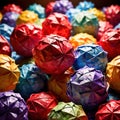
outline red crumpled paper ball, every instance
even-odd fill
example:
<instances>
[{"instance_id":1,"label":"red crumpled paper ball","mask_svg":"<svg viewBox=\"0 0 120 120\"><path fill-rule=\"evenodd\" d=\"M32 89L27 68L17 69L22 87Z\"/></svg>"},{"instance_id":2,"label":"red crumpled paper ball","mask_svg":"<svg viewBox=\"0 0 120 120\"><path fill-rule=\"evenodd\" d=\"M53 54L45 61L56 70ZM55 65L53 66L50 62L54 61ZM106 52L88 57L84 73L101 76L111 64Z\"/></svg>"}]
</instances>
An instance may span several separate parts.
<instances>
[{"instance_id":1,"label":"red crumpled paper ball","mask_svg":"<svg viewBox=\"0 0 120 120\"><path fill-rule=\"evenodd\" d=\"M41 28L38 27L32 24L21 24L15 27L13 32L10 38L10 41L12 46L17 53L23 56L27 57L31 57L32 55L32 50L38 43L41 39L42 37L42 32Z\"/></svg>"},{"instance_id":2,"label":"red crumpled paper ball","mask_svg":"<svg viewBox=\"0 0 120 120\"><path fill-rule=\"evenodd\" d=\"M96 118L95 116L96 119L94 120L120 120L120 100L110 100L109 102L101 105L100 106L96 114Z\"/></svg>"},{"instance_id":3,"label":"red crumpled paper ball","mask_svg":"<svg viewBox=\"0 0 120 120\"><path fill-rule=\"evenodd\" d=\"M113 25L111 24L107 21L99 21L99 27L97 37L98 42L106 31L113 28Z\"/></svg>"},{"instance_id":4,"label":"red crumpled paper ball","mask_svg":"<svg viewBox=\"0 0 120 120\"><path fill-rule=\"evenodd\" d=\"M42 70L47 73L50 74L59 74L63 73L70 67L71 67L74 61L74 57L73 48L71 44L70 44L66 38L58 35L50 34L52 35L48 35L42 38L38 45L33 49L33 57L37 66Z\"/></svg>"},{"instance_id":5,"label":"red crumpled paper ball","mask_svg":"<svg viewBox=\"0 0 120 120\"><path fill-rule=\"evenodd\" d=\"M48 114L57 104L58 103L57 100L53 94L44 92L40 92L42 93L32 94L28 100L27 101L28 111L28 115L30 119L31 120L47 120L48 118Z\"/></svg>"},{"instance_id":6,"label":"red crumpled paper ball","mask_svg":"<svg viewBox=\"0 0 120 120\"><path fill-rule=\"evenodd\" d=\"M5 54L10 56L11 54L11 50L10 45L6 39L1 35L0 36L0 54Z\"/></svg>"},{"instance_id":7,"label":"red crumpled paper ball","mask_svg":"<svg viewBox=\"0 0 120 120\"><path fill-rule=\"evenodd\" d=\"M114 26L118 24L120 21L120 6L118 5L112 5L110 6L105 8L104 10L105 16L106 14L106 19Z\"/></svg>"},{"instance_id":8,"label":"red crumpled paper ball","mask_svg":"<svg viewBox=\"0 0 120 120\"><path fill-rule=\"evenodd\" d=\"M19 14L22 12L22 8L20 6L13 4L9 4L5 6L4 6L2 10L2 13L5 14L7 12L15 12Z\"/></svg>"},{"instance_id":9,"label":"red crumpled paper ball","mask_svg":"<svg viewBox=\"0 0 120 120\"><path fill-rule=\"evenodd\" d=\"M55 34L62 36L66 38L69 38L71 34L71 31L72 27L70 22L69 21L67 16L63 14L59 13L54 13L50 15L49 15L42 24L43 32L44 35Z\"/></svg>"},{"instance_id":10,"label":"red crumpled paper ball","mask_svg":"<svg viewBox=\"0 0 120 120\"><path fill-rule=\"evenodd\" d=\"M120 54L120 29L109 29L109 30L105 32L98 43L100 45L101 45L104 50L108 52L108 56L109 60L113 59L115 57Z\"/></svg>"}]
</instances>

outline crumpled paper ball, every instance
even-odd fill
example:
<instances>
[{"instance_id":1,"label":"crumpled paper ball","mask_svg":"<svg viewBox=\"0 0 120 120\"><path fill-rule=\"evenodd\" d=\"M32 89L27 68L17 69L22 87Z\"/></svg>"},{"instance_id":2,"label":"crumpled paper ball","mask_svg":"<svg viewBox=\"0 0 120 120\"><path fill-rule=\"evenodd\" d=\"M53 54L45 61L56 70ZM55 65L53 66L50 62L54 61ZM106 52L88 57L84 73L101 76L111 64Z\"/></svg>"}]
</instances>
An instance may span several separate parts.
<instances>
[{"instance_id":1,"label":"crumpled paper ball","mask_svg":"<svg viewBox=\"0 0 120 120\"><path fill-rule=\"evenodd\" d=\"M53 12L56 12L65 14L67 11L68 10L71 8L73 8L73 6L72 2L71 2L68 0L56 0L53 8Z\"/></svg>"},{"instance_id":2,"label":"crumpled paper ball","mask_svg":"<svg viewBox=\"0 0 120 120\"><path fill-rule=\"evenodd\" d=\"M78 9L73 8L69 9L66 13L67 16L70 22L71 22L74 15L79 13L81 11Z\"/></svg>"},{"instance_id":3,"label":"crumpled paper ball","mask_svg":"<svg viewBox=\"0 0 120 120\"><path fill-rule=\"evenodd\" d=\"M115 28L116 29L120 29L120 23L116 25Z\"/></svg>"},{"instance_id":4,"label":"crumpled paper ball","mask_svg":"<svg viewBox=\"0 0 120 120\"><path fill-rule=\"evenodd\" d=\"M99 25L97 17L91 13L87 11L82 11L84 12L81 12L77 14L74 15L71 22L72 24L73 30L73 34L82 33L86 33L96 36L97 34Z\"/></svg>"},{"instance_id":5,"label":"crumpled paper ball","mask_svg":"<svg viewBox=\"0 0 120 120\"><path fill-rule=\"evenodd\" d=\"M109 81L110 87L111 88L115 90L115 91L120 92L120 55L116 57L111 61L107 64L106 72L107 78L108 83Z\"/></svg>"},{"instance_id":6,"label":"crumpled paper ball","mask_svg":"<svg viewBox=\"0 0 120 120\"><path fill-rule=\"evenodd\" d=\"M43 32L44 35L55 34L62 36L66 38L69 38L71 34L71 30L72 28L71 24L68 19L66 15L59 13L54 13L50 15L49 15L42 24Z\"/></svg>"},{"instance_id":7,"label":"crumpled paper ball","mask_svg":"<svg viewBox=\"0 0 120 120\"><path fill-rule=\"evenodd\" d=\"M77 105L72 102L65 103L63 102L59 102L57 106L54 107L51 111L48 116L48 120L88 120L88 119L81 105Z\"/></svg>"},{"instance_id":8,"label":"crumpled paper ball","mask_svg":"<svg viewBox=\"0 0 120 120\"><path fill-rule=\"evenodd\" d=\"M16 27L15 27L13 32L10 38L10 42L14 50L19 54L26 57L31 57L32 55L32 50L38 43L41 39L42 37L42 32L41 28L38 27L32 24L28 23L26 24L17 25Z\"/></svg>"},{"instance_id":9,"label":"crumpled paper ball","mask_svg":"<svg viewBox=\"0 0 120 120\"><path fill-rule=\"evenodd\" d=\"M58 103L57 100L53 94L44 92L40 92L42 93L32 94L28 100L27 101L28 111L30 120L47 120L48 118L48 114L57 104Z\"/></svg>"},{"instance_id":10,"label":"crumpled paper ball","mask_svg":"<svg viewBox=\"0 0 120 120\"><path fill-rule=\"evenodd\" d=\"M22 11L18 18L16 22L17 24L28 23L33 23L38 20L38 14L35 13L35 12L28 10L24 10L26 11Z\"/></svg>"},{"instance_id":11,"label":"crumpled paper ball","mask_svg":"<svg viewBox=\"0 0 120 120\"><path fill-rule=\"evenodd\" d=\"M106 103L101 105L100 106L96 114L96 120L120 120L120 113L119 115L120 111L120 100L111 100Z\"/></svg>"},{"instance_id":12,"label":"crumpled paper ball","mask_svg":"<svg viewBox=\"0 0 120 120\"><path fill-rule=\"evenodd\" d=\"M10 57L8 55L0 54L0 92L8 91L10 90L14 90L16 86L16 84L18 83L19 75L20 77L20 72L17 65L16 65L14 60Z\"/></svg>"},{"instance_id":13,"label":"crumpled paper ball","mask_svg":"<svg viewBox=\"0 0 120 120\"><path fill-rule=\"evenodd\" d=\"M120 21L120 6L118 5L112 5L110 6L105 8L104 10L105 16L106 14L106 19L114 26L118 24Z\"/></svg>"},{"instance_id":14,"label":"crumpled paper ball","mask_svg":"<svg viewBox=\"0 0 120 120\"><path fill-rule=\"evenodd\" d=\"M77 104L81 104L85 109L90 109L95 108L100 104L106 100L107 98L108 92L107 94L108 87L105 77L100 70L97 70L91 67L92 68L90 68L86 66L85 67L80 69L76 71L70 79L70 80L67 85L67 94L71 100L73 102Z\"/></svg>"},{"instance_id":15,"label":"crumpled paper ball","mask_svg":"<svg viewBox=\"0 0 120 120\"><path fill-rule=\"evenodd\" d=\"M111 24L107 21L99 21L99 27L97 37L98 42L106 31L113 28L113 25Z\"/></svg>"},{"instance_id":16,"label":"crumpled paper ball","mask_svg":"<svg viewBox=\"0 0 120 120\"><path fill-rule=\"evenodd\" d=\"M106 20L106 16L105 16L104 12L103 12L100 10L96 8L92 8L88 10L89 12L95 15L98 19L98 20L105 21Z\"/></svg>"},{"instance_id":17,"label":"crumpled paper ball","mask_svg":"<svg viewBox=\"0 0 120 120\"><path fill-rule=\"evenodd\" d=\"M45 18L45 8L39 4L34 3L34 4L29 5L28 10L35 12L37 15L38 13L38 17L41 18Z\"/></svg>"},{"instance_id":18,"label":"crumpled paper ball","mask_svg":"<svg viewBox=\"0 0 120 120\"><path fill-rule=\"evenodd\" d=\"M47 36L46 36L42 38L40 42L38 43L33 50L33 57L37 66L46 73L51 74L59 74L63 73L70 67L71 67L74 61L74 57L73 48L71 44L69 43L67 39L61 36L52 34Z\"/></svg>"},{"instance_id":19,"label":"crumpled paper ball","mask_svg":"<svg viewBox=\"0 0 120 120\"><path fill-rule=\"evenodd\" d=\"M7 12L14 12L20 14L22 12L22 8L19 6L15 4L8 4L4 6L2 10L2 13L5 14Z\"/></svg>"},{"instance_id":20,"label":"crumpled paper ball","mask_svg":"<svg viewBox=\"0 0 120 120\"><path fill-rule=\"evenodd\" d=\"M0 22L3 16L1 12L0 13Z\"/></svg>"},{"instance_id":21,"label":"crumpled paper ball","mask_svg":"<svg viewBox=\"0 0 120 120\"><path fill-rule=\"evenodd\" d=\"M11 50L10 45L6 39L4 39L6 38L1 35L0 36L0 54L5 54L10 56L11 54Z\"/></svg>"},{"instance_id":22,"label":"crumpled paper ball","mask_svg":"<svg viewBox=\"0 0 120 120\"><path fill-rule=\"evenodd\" d=\"M94 8L94 3L93 3L89 1L83 0L85 1L79 2L79 4L75 7L81 11L86 11L92 8Z\"/></svg>"},{"instance_id":23,"label":"crumpled paper ball","mask_svg":"<svg viewBox=\"0 0 120 120\"><path fill-rule=\"evenodd\" d=\"M6 91L8 92L0 92L0 120L28 120L28 111L27 106L24 100L20 95L19 93L15 93L11 91Z\"/></svg>"},{"instance_id":24,"label":"crumpled paper ball","mask_svg":"<svg viewBox=\"0 0 120 120\"><path fill-rule=\"evenodd\" d=\"M92 67L98 70L102 70L100 71L104 72L108 61L107 56L107 52L103 50L101 46L93 44L86 44L81 46L80 46L76 49L74 53L75 55L75 60L73 66L75 70L79 70L77 69L81 68L85 66Z\"/></svg>"},{"instance_id":25,"label":"crumpled paper ball","mask_svg":"<svg viewBox=\"0 0 120 120\"><path fill-rule=\"evenodd\" d=\"M14 28L9 26L10 25L4 24L0 24L0 35L4 36L8 41L9 43L10 41L10 37L12 33Z\"/></svg>"},{"instance_id":26,"label":"crumpled paper ball","mask_svg":"<svg viewBox=\"0 0 120 120\"><path fill-rule=\"evenodd\" d=\"M78 34L77 34L71 37L69 41L72 45L74 48L75 49L79 46L86 44L92 43L97 44L97 39L93 37L93 36L86 33L80 33Z\"/></svg>"},{"instance_id":27,"label":"crumpled paper ball","mask_svg":"<svg viewBox=\"0 0 120 120\"><path fill-rule=\"evenodd\" d=\"M47 82L48 78L47 74L43 73L35 64L26 64L22 65L20 68L19 66L20 71L20 75L19 82L16 87L16 91L19 92L24 99L28 99L32 93L37 93L42 91L46 89L47 85Z\"/></svg>"},{"instance_id":28,"label":"crumpled paper ball","mask_svg":"<svg viewBox=\"0 0 120 120\"><path fill-rule=\"evenodd\" d=\"M120 48L119 50L120 46L120 29L110 29L106 31L103 35L98 43L101 47L102 46L103 49L108 52L108 58L111 60L115 57L120 54Z\"/></svg>"},{"instance_id":29,"label":"crumpled paper ball","mask_svg":"<svg viewBox=\"0 0 120 120\"><path fill-rule=\"evenodd\" d=\"M12 27L15 27L16 25L16 21L19 16L19 14L14 12L7 12L3 15L3 19L2 17L1 23L4 23Z\"/></svg>"}]
</instances>

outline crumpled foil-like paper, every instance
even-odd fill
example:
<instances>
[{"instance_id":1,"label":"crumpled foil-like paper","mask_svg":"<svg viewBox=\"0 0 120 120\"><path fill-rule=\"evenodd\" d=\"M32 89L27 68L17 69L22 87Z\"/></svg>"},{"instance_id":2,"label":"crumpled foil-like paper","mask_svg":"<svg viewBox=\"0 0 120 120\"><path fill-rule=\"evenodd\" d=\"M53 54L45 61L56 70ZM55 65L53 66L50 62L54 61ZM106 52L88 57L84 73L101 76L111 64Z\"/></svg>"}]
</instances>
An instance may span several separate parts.
<instances>
[{"instance_id":1,"label":"crumpled foil-like paper","mask_svg":"<svg viewBox=\"0 0 120 120\"><path fill-rule=\"evenodd\" d=\"M41 28L38 27L32 24L27 24L29 23L25 24L18 25L15 27L13 32L10 38L10 42L15 51L19 54L26 57L31 57L32 55L32 50L38 43L41 39L42 37L42 32Z\"/></svg>"},{"instance_id":2,"label":"crumpled foil-like paper","mask_svg":"<svg viewBox=\"0 0 120 120\"><path fill-rule=\"evenodd\" d=\"M33 23L38 20L38 14L35 13L35 12L28 10L24 10L26 11L22 11L18 18L16 22L17 24L28 23Z\"/></svg>"},{"instance_id":3,"label":"crumpled foil-like paper","mask_svg":"<svg viewBox=\"0 0 120 120\"><path fill-rule=\"evenodd\" d=\"M34 3L34 4L29 5L28 10L35 12L37 15L38 13L38 17L41 18L45 18L45 8L39 4Z\"/></svg>"},{"instance_id":4,"label":"crumpled foil-like paper","mask_svg":"<svg viewBox=\"0 0 120 120\"><path fill-rule=\"evenodd\" d=\"M71 22L72 24L73 30L73 34L82 33L86 33L96 36L97 34L99 25L97 17L91 13L87 11L82 11L84 12L81 12L77 14L74 15Z\"/></svg>"},{"instance_id":5,"label":"crumpled foil-like paper","mask_svg":"<svg viewBox=\"0 0 120 120\"><path fill-rule=\"evenodd\" d=\"M20 14L22 12L22 8L19 6L15 4L7 4L9 5L5 5L2 10L2 13L5 14L7 12L14 12Z\"/></svg>"},{"instance_id":6,"label":"crumpled foil-like paper","mask_svg":"<svg viewBox=\"0 0 120 120\"><path fill-rule=\"evenodd\" d=\"M0 22L3 16L1 12L0 13Z\"/></svg>"},{"instance_id":7,"label":"crumpled foil-like paper","mask_svg":"<svg viewBox=\"0 0 120 120\"><path fill-rule=\"evenodd\" d=\"M71 8L73 8L72 2L71 2L68 0L56 0L53 8L53 12L63 13L64 14Z\"/></svg>"},{"instance_id":8,"label":"crumpled foil-like paper","mask_svg":"<svg viewBox=\"0 0 120 120\"><path fill-rule=\"evenodd\" d=\"M6 38L1 35L0 36L0 54L5 54L10 56L11 54L11 50L10 45L6 39L4 39Z\"/></svg>"},{"instance_id":9,"label":"crumpled foil-like paper","mask_svg":"<svg viewBox=\"0 0 120 120\"><path fill-rule=\"evenodd\" d=\"M101 105L100 106L96 114L96 119L94 120L120 120L120 113L119 115L120 111L120 100L111 100L106 103Z\"/></svg>"},{"instance_id":10,"label":"crumpled foil-like paper","mask_svg":"<svg viewBox=\"0 0 120 120\"><path fill-rule=\"evenodd\" d=\"M93 44L87 44L80 46L76 49L74 53L75 55L75 60L73 65L74 69L78 70L78 69L83 67L86 66L92 67L96 69L100 70L104 72L108 61L107 56L107 52L103 50L101 46Z\"/></svg>"},{"instance_id":11,"label":"crumpled foil-like paper","mask_svg":"<svg viewBox=\"0 0 120 120\"><path fill-rule=\"evenodd\" d=\"M92 8L88 10L89 12L95 15L98 19L98 20L105 21L106 19L104 12L103 12L100 10L96 8Z\"/></svg>"},{"instance_id":12,"label":"crumpled foil-like paper","mask_svg":"<svg viewBox=\"0 0 120 120\"><path fill-rule=\"evenodd\" d=\"M59 102L57 106L52 109L48 116L48 120L88 120L88 119L81 105L77 105L72 102L65 103L63 102Z\"/></svg>"},{"instance_id":13,"label":"crumpled foil-like paper","mask_svg":"<svg viewBox=\"0 0 120 120\"><path fill-rule=\"evenodd\" d=\"M71 34L71 30L72 28L71 24L68 19L66 15L59 13L54 13L50 15L49 15L42 24L43 30L44 35L55 34L57 34L66 38L69 38Z\"/></svg>"},{"instance_id":14,"label":"crumpled foil-like paper","mask_svg":"<svg viewBox=\"0 0 120 120\"><path fill-rule=\"evenodd\" d=\"M72 45L74 48L74 49L78 47L79 46L86 44L92 43L96 44L97 43L97 39L93 37L93 36L86 33L80 33L78 34L77 34L71 37L69 41Z\"/></svg>"},{"instance_id":15,"label":"crumpled foil-like paper","mask_svg":"<svg viewBox=\"0 0 120 120\"><path fill-rule=\"evenodd\" d=\"M8 92L0 92L0 120L28 120L28 111L27 106L24 100L20 95L19 93L15 93L11 91L6 91Z\"/></svg>"},{"instance_id":16,"label":"crumpled foil-like paper","mask_svg":"<svg viewBox=\"0 0 120 120\"><path fill-rule=\"evenodd\" d=\"M103 35L98 43L100 45L101 45L104 50L108 52L108 57L110 60L114 58L115 57L120 54L120 29L110 29L106 31Z\"/></svg>"},{"instance_id":17,"label":"crumpled foil-like paper","mask_svg":"<svg viewBox=\"0 0 120 120\"><path fill-rule=\"evenodd\" d=\"M112 26L108 21L99 21L99 27L97 37L98 42L106 31L113 28L113 24Z\"/></svg>"},{"instance_id":18,"label":"crumpled foil-like paper","mask_svg":"<svg viewBox=\"0 0 120 120\"><path fill-rule=\"evenodd\" d=\"M15 89L16 85L18 83L19 75L20 77L20 72L17 65L16 65L14 60L10 57L8 55L0 54L0 92L6 91L13 90Z\"/></svg>"},{"instance_id":19,"label":"crumpled foil-like paper","mask_svg":"<svg viewBox=\"0 0 120 120\"><path fill-rule=\"evenodd\" d=\"M46 89L47 85L47 82L48 78L47 74L43 73L36 65L32 64L25 64L19 68L20 70L20 76L19 81L16 87L16 91L20 93L23 98L25 99L29 98L32 93L37 93L42 91Z\"/></svg>"},{"instance_id":20,"label":"crumpled foil-like paper","mask_svg":"<svg viewBox=\"0 0 120 120\"><path fill-rule=\"evenodd\" d=\"M38 67L46 73L51 74L59 74L63 73L70 67L71 67L74 61L74 57L73 48L71 44L69 43L67 39L61 36L56 35L52 34L42 38L38 45L33 49L33 57Z\"/></svg>"},{"instance_id":21,"label":"crumpled foil-like paper","mask_svg":"<svg viewBox=\"0 0 120 120\"><path fill-rule=\"evenodd\" d=\"M105 8L104 10L105 16L106 14L106 19L114 26L118 24L120 21L120 5L112 5L110 6Z\"/></svg>"},{"instance_id":22,"label":"crumpled foil-like paper","mask_svg":"<svg viewBox=\"0 0 120 120\"><path fill-rule=\"evenodd\" d=\"M10 25L4 24L0 24L0 35L4 36L8 41L9 43L10 41L10 37L12 33L14 28L9 26Z\"/></svg>"},{"instance_id":23,"label":"crumpled foil-like paper","mask_svg":"<svg viewBox=\"0 0 120 120\"><path fill-rule=\"evenodd\" d=\"M47 120L48 118L48 114L57 104L58 103L57 100L53 94L44 92L40 92L42 93L32 94L28 100L27 101L28 111L30 120Z\"/></svg>"},{"instance_id":24,"label":"crumpled foil-like paper","mask_svg":"<svg viewBox=\"0 0 120 120\"><path fill-rule=\"evenodd\" d=\"M112 60L112 61L107 64L106 73L108 82L109 82L111 88L115 90L120 93L120 55L116 57Z\"/></svg>"},{"instance_id":25,"label":"crumpled foil-like paper","mask_svg":"<svg viewBox=\"0 0 120 120\"><path fill-rule=\"evenodd\" d=\"M85 11L88 10L92 8L94 8L94 3L93 3L89 1L83 0L85 1L79 2L79 4L75 7L81 11Z\"/></svg>"},{"instance_id":26,"label":"crumpled foil-like paper","mask_svg":"<svg viewBox=\"0 0 120 120\"><path fill-rule=\"evenodd\" d=\"M12 12L8 12L4 14L2 19L1 22L2 23L4 23L12 27L15 27L16 25L16 21L19 15L18 13Z\"/></svg>"},{"instance_id":27,"label":"crumpled foil-like paper","mask_svg":"<svg viewBox=\"0 0 120 120\"><path fill-rule=\"evenodd\" d=\"M120 23L116 25L115 28L116 29L118 29L119 28L120 30Z\"/></svg>"},{"instance_id":28,"label":"crumpled foil-like paper","mask_svg":"<svg viewBox=\"0 0 120 120\"><path fill-rule=\"evenodd\" d=\"M107 99L108 92L107 94L108 87L105 77L100 70L95 70L94 68L90 68L86 66L85 67L78 70L74 73L67 85L67 94L71 100L72 101L77 104L81 104L86 109L91 109L96 107Z\"/></svg>"}]
</instances>

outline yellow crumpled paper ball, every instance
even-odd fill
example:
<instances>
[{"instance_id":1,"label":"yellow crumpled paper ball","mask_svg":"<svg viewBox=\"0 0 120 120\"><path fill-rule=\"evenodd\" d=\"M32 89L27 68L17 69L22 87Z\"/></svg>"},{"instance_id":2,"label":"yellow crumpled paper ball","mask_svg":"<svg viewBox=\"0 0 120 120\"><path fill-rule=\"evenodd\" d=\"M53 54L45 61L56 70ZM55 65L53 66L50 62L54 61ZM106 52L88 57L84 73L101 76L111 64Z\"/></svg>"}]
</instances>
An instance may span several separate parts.
<instances>
[{"instance_id":1,"label":"yellow crumpled paper ball","mask_svg":"<svg viewBox=\"0 0 120 120\"><path fill-rule=\"evenodd\" d=\"M20 76L20 72L17 65L15 63L14 59L13 59L7 55L1 54L0 55L0 92L8 91L10 90L14 90L16 86L16 85L18 82Z\"/></svg>"},{"instance_id":2,"label":"yellow crumpled paper ball","mask_svg":"<svg viewBox=\"0 0 120 120\"><path fill-rule=\"evenodd\" d=\"M1 21L3 16L1 12L0 13L0 21Z\"/></svg>"},{"instance_id":3,"label":"yellow crumpled paper ball","mask_svg":"<svg viewBox=\"0 0 120 120\"><path fill-rule=\"evenodd\" d=\"M72 45L74 49L78 47L79 46L86 44L92 43L97 44L97 42L96 37L95 39L92 35L85 33L80 33L78 34L74 35L76 36L71 37L69 41Z\"/></svg>"},{"instance_id":4,"label":"yellow crumpled paper ball","mask_svg":"<svg viewBox=\"0 0 120 120\"><path fill-rule=\"evenodd\" d=\"M98 19L99 20L106 21L106 18L104 13L100 10L96 8L90 8L92 9L88 10L89 12L95 15Z\"/></svg>"},{"instance_id":5,"label":"yellow crumpled paper ball","mask_svg":"<svg viewBox=\"0 0 120 120\"><path fill-rule=\"evenodd\" d=\"M22 11L18 18L16 22L17 24L28 23L33 23L37 21L38 19L38 15L32 11L26 10L24 11Z\"/></svg>"},{"instance_id":6,"label":"yellow crumpled paper ball","mask_svg":"<svg viewBox=\"0 0 120 120\"><path fill-rule=\"evenodd\" d=\"M120 92L120 55L116 57L112 60L112 61L107 64L106 72L107 78L108 83L109 81L110 87L111 88L115 90L115 91Z\"/></svg>"}]
</instances>

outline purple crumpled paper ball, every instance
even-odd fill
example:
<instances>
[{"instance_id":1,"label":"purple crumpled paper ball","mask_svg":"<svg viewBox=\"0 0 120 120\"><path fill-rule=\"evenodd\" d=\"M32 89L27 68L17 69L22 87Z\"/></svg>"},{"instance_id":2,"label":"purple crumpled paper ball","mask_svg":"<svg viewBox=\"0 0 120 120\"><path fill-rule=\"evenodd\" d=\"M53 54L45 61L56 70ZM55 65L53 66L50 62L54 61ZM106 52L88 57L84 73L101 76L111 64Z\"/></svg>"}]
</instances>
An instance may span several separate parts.
<instances>
[{"instance_id":1,"label":"purple crumpled paper ball","mask_svg":"<svg viewBox=\"0 0 120 120\"><path fill-rule=\"evenodd\" d=\"M63 13L64 14L71 8L73 8L72 2L71 2L68 0L56 0L55 4L53 8L53 12Z\"/></svg>"},{"instance_id":2,"label":"purple crumpled paper ball","mask_svg":"<svg viewBox=\"0 0 120 120\"><path fill-rule=\"evenodd\" d=\"M104 76L101 71L97 70L93 69L95 68L90 68L86 66L85 67L76 71L70 79L70 80L67 84L67 94L71 101L77 104L81 104L85 109L91 109L97 107L97 106L105 101L108 95L108 85L106 81Z\"/></svg>"},{"instance_id":3,"label":"purple crumpled paper ball","mask_svg":"<svg viewBox=\"0 0 120 120\"><path fill-rule=\"evenodd\" d=\"M12 12L9 12L5 13L1 21L1 23L4 23L12 27L15 27L16 25L16 21L19 15L18 13Z\"/></svg>"},{"instance_id":4,"label":"purple crumpled paper ball","mask_svg":"<svg viewBox=\"0 0 120 120\"><path fill-rule=\"evenodd\" d=\"M15 93L11 91L7 91L9 92L0 92L0 120L28 120L28 111L27 106L24 100L20 95L19 93Z\"/></svg>"}]
</instances>

